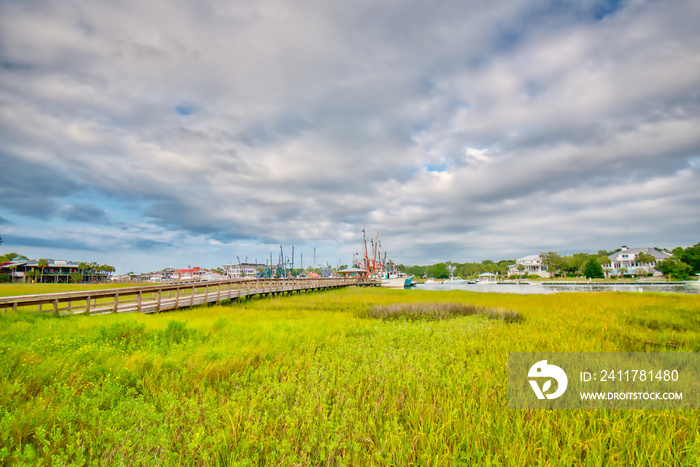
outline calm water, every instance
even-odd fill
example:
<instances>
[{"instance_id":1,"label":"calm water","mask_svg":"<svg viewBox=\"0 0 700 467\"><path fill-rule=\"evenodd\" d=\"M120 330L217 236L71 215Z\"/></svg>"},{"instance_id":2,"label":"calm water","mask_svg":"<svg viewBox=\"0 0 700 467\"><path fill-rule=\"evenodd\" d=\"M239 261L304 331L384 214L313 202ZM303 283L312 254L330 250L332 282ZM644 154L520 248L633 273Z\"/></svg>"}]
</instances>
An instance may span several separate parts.
<instances>
[{"instance_id":1,"label":"calm water","mask_svg":"<svg viewBox=\"0 0 700 467\"><path fill-rule=\"evenodd\" d=\"M436 284L418 284L415 288L421 290L464 290L476 292L528 294L547 294L563 292L617 291L630 292L655 292L700 294L700 282L695 281L691 283L647 284L588 284L584 283L558 284L539 283L529 284L456 284L452 285Z\"/></svg>"}]
</instances>

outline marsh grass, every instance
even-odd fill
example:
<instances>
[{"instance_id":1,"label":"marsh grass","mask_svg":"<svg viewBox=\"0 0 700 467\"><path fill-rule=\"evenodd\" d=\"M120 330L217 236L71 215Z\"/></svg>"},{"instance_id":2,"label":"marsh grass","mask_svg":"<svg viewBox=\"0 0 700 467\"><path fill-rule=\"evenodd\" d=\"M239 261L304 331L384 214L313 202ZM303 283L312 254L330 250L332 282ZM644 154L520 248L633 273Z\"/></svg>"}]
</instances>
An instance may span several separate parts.
<instances>
[{"instance_id":1,"label":"marsh grass","mask_svg":"<svg viewBox=\"0 0 700 467\"><path fill-rule=\"evenodd\" d=\"M700 297L661 294L586 293L533 296L447 292L347 289L282 297L233 301L227 306L206 306L155 315L120 315L53 317L15 313L0 314L0 465L594 465L696 465L700 454L700 415L698 411L626 410L510 410L507 397L507 352L540 351L565 352L667 351L700 352ZM363 319L371 308L428 304L465 304L486 309L511 310L526 319L511 323L479 313L447 319Z\"/></svg>"},{"instance_id":2,"label":"marsh grass","mask_svg":"<svg viewBox=\"0 0 700 467\"><path fill-rule=\"evenodd\" d=\"M494 320L501 320L508 323L515 323L523 321L524 317L515 311L502 309L488 308L465 303L452 302L448 303L439 303L428 302L424 303L401 303L373 306L360 314L361 317L388 320L406 319L412 321L422 320L429 321L450 319L462 316L482 316Z\"/></svg>"}]
</instances>

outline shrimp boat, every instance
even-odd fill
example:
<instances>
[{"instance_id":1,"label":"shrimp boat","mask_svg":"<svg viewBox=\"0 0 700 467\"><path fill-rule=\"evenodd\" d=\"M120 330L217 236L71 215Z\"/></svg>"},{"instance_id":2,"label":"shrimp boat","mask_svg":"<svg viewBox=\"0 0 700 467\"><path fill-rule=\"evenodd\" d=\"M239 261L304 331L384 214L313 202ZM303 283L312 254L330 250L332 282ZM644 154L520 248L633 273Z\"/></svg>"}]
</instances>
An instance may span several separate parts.
<instances>
[{"instance_id":1,"label":"shrimp boat","mask_svg":"<svg viewBox=\"0 0 700 467\"><path fill-rule=\"evenodd\" d=\"M409 276L405 273L396 270L392 261L387 259L385 251L382 259L381 244L377 235L374 239L370 239L370 245L368 246L365 229L363 229L364 252L364 256L360 258L357 254L353 259L353 266L360 269L367 271L367 277L373 279L376 284L382 287L393 288L402 288L411 287L413 276Z\"/></svg>"}]
</instances>

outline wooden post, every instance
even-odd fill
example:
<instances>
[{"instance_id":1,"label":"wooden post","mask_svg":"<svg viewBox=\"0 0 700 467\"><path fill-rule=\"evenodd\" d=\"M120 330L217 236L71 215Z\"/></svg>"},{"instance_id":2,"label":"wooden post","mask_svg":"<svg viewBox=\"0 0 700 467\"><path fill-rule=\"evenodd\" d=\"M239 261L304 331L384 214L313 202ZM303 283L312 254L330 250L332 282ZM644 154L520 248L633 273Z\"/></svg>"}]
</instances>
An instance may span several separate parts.
<instances>
[{"instance_id":1,"label":"wooden post","mask_svg":"<svg viewBox=\"0 0 700 467\"><path fill-rule=\"evenodd\" d=\"M54 315L55 314L57 316L59 315L58 308L58 299L54 299L53 302Z\"/></svg>"},{"instance_id":2,"label":"wooden post","mask_svg":"<svg viewBox=\"0 0 700 467\"><path fill-rule=\"evenodd\" d=\"M190 302L190 306L192 306L194 305L195 287L196 286L192 285L191 297Z\"/></svg>"},{"instance_id":3,"label":"wooden post","mask_svg":"<svg viewBox=\"0 0 700 467\"><path fill-rule=\"evenodd\" d=\"M160 312L161 310L161 303L162 293L162 289L159 288L158 291L157 306L157 310L155 311Z\"/></svg>"},{"instance_id":4,"label":"wooden post","mask_svg":"<svg viewBox=\"0 0 700 467\"><path fill-rule=\"evenodd\" d=\"M88 295L86 298L86 314L89 315L91 310L91 297Z\"/></svg>"},{"instance_id":5,"label":"wooden post","mask_svg":"<svg viewBox=\"0 0 700 467\"><path fill-rule=\"evenodd\" d=\"M142 303L142 292L140 289L139 292L137 296L137 310L140 314L141 311Z\"/></svg>"},{"instance_id":6,"label":"wooden post","mask_svg":"<svg viewBox=\"0 0 700 467\"><path fill-rule=\"evenodd\" d=\"M118 302L119 294L117 291L114 296L114 305L113 312L116 313L118 312Z\"/></svg>"}]
</instances>

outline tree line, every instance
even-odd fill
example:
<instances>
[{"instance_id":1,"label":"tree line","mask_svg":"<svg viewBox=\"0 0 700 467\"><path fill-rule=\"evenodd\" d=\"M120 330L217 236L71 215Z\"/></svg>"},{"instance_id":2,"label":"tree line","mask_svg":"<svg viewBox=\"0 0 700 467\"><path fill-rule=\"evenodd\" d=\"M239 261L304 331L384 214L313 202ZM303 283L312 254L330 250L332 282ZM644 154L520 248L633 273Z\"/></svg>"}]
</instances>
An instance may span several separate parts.
<instances>
[{"instance_id":1,"label":"tree line","mask_svg":"<svg viewBox=\"0 0 700 467\"><path fill-rule=\"evenodd\" d=\"M395 268L402 272L419 277L432 277L438 279L445 279L450 277L450 270L452 270L452 275L466 278L475 277L482 273L488 272L499 275L507 274L509 266L515 264L516 260L504 260L497 262L490 260L486 260L480 263L466 262L468 263L460 263L448 261L426 266L415 265L409 266L398 264Z\"/></svg>"},{"instance_id":2,"label":"tree line","mask_svg":"<svg viewBox=\"0 0 700 467\"><path fill-rule=\"evenodd\" d=\"M610 262L609 256L621 250L617 249L612 251L600 250L596 253L581 252L568 255L561 255L553 251L540 253L542 264L552 276L601 278L605 277L604 265ZM480 263L461 263L448 261L429 265L412 265L408 266L401 264L396 266L398 270L419 277L432 277L438 279L444 279L450 277L452 270L452 275L467 278L473 278L482 273L488 272L503 276L508 275L509 266L516 264L516 260L504 260L497 262L486 260ZM693 274L700 274L700 242L688 248L678 247L671 250L656 248L670 253L673 257L656 263L655 269L668 277L681 280L687 280ZM641 253L636 256L637 263L653 263L657 261L651 254ZM510 277L521 277L525 272L525 267L518 267L520 274L515 274ZM629 275L641 275L643 271L622 271Z\"/></svg>"}]
</instances>

